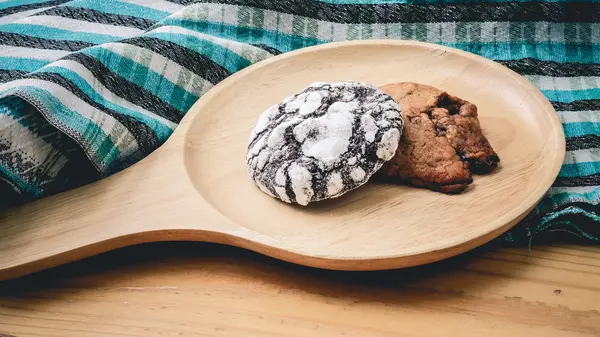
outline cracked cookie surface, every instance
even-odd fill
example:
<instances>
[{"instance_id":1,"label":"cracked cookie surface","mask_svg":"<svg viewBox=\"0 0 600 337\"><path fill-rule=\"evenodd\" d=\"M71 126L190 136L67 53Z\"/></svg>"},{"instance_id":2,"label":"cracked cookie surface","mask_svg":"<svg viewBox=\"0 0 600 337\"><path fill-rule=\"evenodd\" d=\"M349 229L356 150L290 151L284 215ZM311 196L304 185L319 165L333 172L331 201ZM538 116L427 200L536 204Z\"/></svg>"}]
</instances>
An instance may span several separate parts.
<instances>
[{"instance_id":1,"label":"cracked cookie surface","mask_svg":"<svg viewBox=\"0 0 600 337\"><path fill-rule=\"evenodd\" d=\"M249 173L256 185L265 193L284 202L305 205L311 202L337 197L364 184L384 163L392 158L396 152L403 127L402 113L399 104L391 97L372 85L351 81L333 83L314 83L299 93L286 98L281 103L271 107L261 114L250 136L246 159Z\"/></svg>"},{"instance_id":2,"label":"cracked cookie surface","mask_svg":"<svg viewBox=\"0 0 600 337\"><path fill-rule=\"evenodd\" d=\"M399 147L393 159L385 164L379 172L379 176L446 193L457 193L463 191L472 181L471 172L480 173L490 172L496 167L500 159L483 134L477 116L477 107L473 104L431 86L408 82L400 82L386 85L380 88L399 102L403 110L404 128Z\"/></svg>"}]
</instances>

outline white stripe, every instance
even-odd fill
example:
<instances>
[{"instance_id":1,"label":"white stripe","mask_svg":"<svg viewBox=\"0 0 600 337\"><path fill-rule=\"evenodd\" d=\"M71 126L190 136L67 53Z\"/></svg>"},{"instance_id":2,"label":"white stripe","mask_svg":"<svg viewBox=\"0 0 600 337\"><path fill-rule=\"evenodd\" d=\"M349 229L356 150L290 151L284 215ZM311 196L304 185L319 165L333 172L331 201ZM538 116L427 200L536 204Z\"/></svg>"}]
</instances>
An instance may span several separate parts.
<instances>
[{"instance_id":1,"label":"white stripe","mask_svg":"<svg viewBox=\"0 0 600 337\"><path fill-rule=\"evenodd\" d=\"M50 7L46 7L34 9L27 11L20 12L1 17L0 18L0 24L5 24L13 22L37 13L56 6L48 6Z\"/></svg>"},{"instance_id":2,"label":"white stripe","mask_svg":"<svg viewBox=\"0 0 600 337\"><path fill-rule=\"evenodd\" d=\"M106 114L89 105L64 87L52 82L40 79L19 79L10 83L10 87L25 86L31 86L43 89L49 92L59 100L66 107L91 120L97 120L97 116L106 116ZM103 128L106 134L109 134L111 130L115 125L114 119L106 123L102 120L98 121L106 128Z\"/></svg>"},{"instance_id":3,"label":"white stripe","mask_svg":"<svg viewBox=\"0 0 600 337\"><path fill-rule=\"evenodd\" d=\"M105 99L112 103L140 113L156 120L172 129L173 129L178 125L174 123L129 101L115 94L98 81L90 71L84 66L76 61L68 60L59 60L51 64L51 66L66 68L76 73L84 79L93 89L95 91Z\"/></svg>"},{"instance_id":4,"label":"white stripe","mask_svg":"<svg viewBox=\"0 0 600 337\"><path fill-rule=\"evenodd\" d=\"M201 33L177 26L162 26L150 31L152 32L190 35L205 40L210 41L231 51L252 62L257 62L272 56L271 54L260 48L247 44L231 40L224 39ZM253 51L252 53L248 53L249 49Z\"/></svg>"},{"instance_id":5,"label":"white stripe","mask_svg":"<svg viewBox=\"0 0 600 337\"><path fill-rule=\"evenodd\" d=\"M208 21L231 25L240 25L236 15L239 10L239 6L235 5L217 4L211 4L201 3L193 6L172 16L173 17L191 20L199 20L200 16L199 13L205 14ZM289 34L293 34L293 15L270 10L262 10L263 18L263 22L257 23L249 20L249 27L259 28L271 31L278 31L282 33ZM345 40L347 36L348 25L315 20L311 18L302 17L305 22L308 20L317 22L317 38L321 40ZM372 27L371 24L357 24L353 26L358 27L360 36L365 33L364 30ZM298 33L299 36L314 37L309 35L305 29ZM256 11L256 9L248 8L248 12ZM190 9L194 6L194 10ZM392 26L387 25L388 28Z\"/></svg>"},{"instance_id":6,"label":"white stripe","mask_svg":"<svg viewBox=\"0 0 600 337\"><path fill-rule=\"evenodd\" d=\"M372 37L374 39L381 39L386 38L386 33L385 24L377 23L375 23L371 25ZM317 38L322 40L321 38L322 32L322 25L318 23L317 28ZM330 32L330 27L328 31L326 27L323 28L323 33Z\"/></svg>"},{"instance_id":7,"label":"white stripe","mask_svg":"<svg viewBox=\"0 0 600 337\"><path fill-rule=\"evenodd\" d=\"M142 53L152 55L152 59L147 67L153 71L159 74L177 86L181 72L186 72L185 76L189 77L189 81L183 89L195 96L200 96L206 88L213 87L210 82L194 73L190 70L171 60L159 54L147 49L136 46L116 42L103 44L102 47L112 51L122 56L139 63L139 57ZM133 58L125 51L130 51L135 49L137 52ZM172 129L177 125L165 120L164 121L172 124Z\"/></svg>"},{"instance_id":8,"label":"white stripe","mask_svg":"<svg viewBox=\"0 0 600 337\"><path fill-rule=\"evenodd\" d=\"M600 114L600 111L591 110L593 111L558 111L558 115L563 123L568 123L589 122L597 122L598 115Z\"/></svg>"},{"instance_id":9,"label":"white stripe","mask_svg":"<svg viewBox=\"0 0 600 337\"><path fill-rule=\"evenodd\" d=\"M568 151L565 154L564 164L570 164L590 162L595 162L600 161L600 149L596 148L592 148L588 149L582 149L578 150Z\"/></svg>"},{"instance_id":10,"label":"white stripe","mask_svg":"<svg viewBox=\"0 0 600 337\"><path fill-rule=\"evenodd\" d=\"M341 41L346 40L347 36L347 32L348 26L346 25L334 24L333 27L333 32L332 37L333 41Z\"/></svg>"},{"instance_id":11,"label":"white stripe","mask_svg":"<svg viewBox=\"0 0 600 337\"><path fill-rule=\"evenodd\" d=\"M205 93L213 87L214 85L208 81L207 81L203 79L197 75L192 73L192 78L196 78L201 79L204 81L199 81L191 80L187 81L185 86L184 89L188 92L197 92L201 94L196 94L196 96L200 96L200 95Z\"/></svg>"},{"instance_id":12,"label":"white stripe","mask_svg":"<svg viewBox=\"0 0 600 337\"><path fill-rule=\"evenodd\" d=\"M576 193L583 194L591 192L595 190L596 189L600 188L600 186L582 186L580 187L552 187L549 189L549 193L551 194L568 193Z\"/></svg>"},{"instance_id":13,"label":"white stripe","mask_svg":"<svg viewBox=\"0 0 600 337\"><path fill-rule=\"evenodd\" d=\"M595 43L599 43L600 39L600 24L593 24L591 28L591 41Z\"/></svg>"},{"instance_id":14,"label":"white stripe","mask_svg":"<svg viewBox=\"0 0 600 337\"><path fill-rule=\"evenodd\" d=\"M591 89L600 87L600 77L596 76L562 77L558 77L535 75L526 75L525 78L535 85L541 90L562 90L566 91Z\"/></svg>"},{"instance_id":15,"label":"white stripe","mask_svg":"<svg viewBox=\"0 0 600 337\"><path fill-rule=\"evenodd\" d=\"M565 33L565 24L563 23L554 23L548 26L550 27L546 29L550 30L549 31L549 36L544 40L538 42L543 42L547 41L561 43L565 42L564 31Z\"/></svg>"},{"instance_id":16,"label":"white stripe","mask_svg":"<svg viewBox=\"0 0 600 337\"><path fill-rule=\"evenodd\" d=\"M442 23L441 24L441 38L440 42L453 43L457 42L456 39L456 23L454 22L444 22Z\"/></svg>"},{"instance_id":17,"label":"white stripe","mask_svg":"<svg viewBox=\"0 0 600 337\"><path fill-rule=\"evenodd\" d=\"M565 23L559 23L535 22L535 33L534 37L536 42L546 42L548 41L560 43L566 42L564 34L565 30ZM571 27L575 26L575 29L580 29L584 25L589 26L591 31L590 42L595 43L600 43L600 34L598 34L600 28L600 24L596 23L569 23Z\"/></svg>"},{"instance_id":18,"label":"white stripe","mask_svg":"<svg viewBox=\"0 0 600 337\"><path fill-rule=\"evenodd\" d=\"M536 42L546 42L548 41L553 42L562 43L566 42L564 34L565 30L565 23L560 23L535 22L535 32L534 37ZM591 42L594 43L598 43L599 41L593 34L594 31L598 29L600 25L596 23L584 23L584 25L589 25L592 31ZM575 25L578 29L582 26L576 23L572 23L569 25Z\"/></svg>"},{"instance_id":19,"label":"white stripe","mask_svg":"<svg viewBox=\"0 0 600 337\"><path fill-rule=\"evenodd\" d=\"M221 22L229 24L234 24L234 22L228 21L223 21L222 22L224 9L222 7L218 6L210 6L205 10L207 18L207 19L214 22ZM198 10L194 7L185 10L180 13L183 15L189 14L193 13L196 14L196 10ZM233 6L229 8L228 9L228 10L235 11L237 11L237 6Z\"/></svg>"},{"instance_id":20,"label":"white stripe","mask_svg":"<svg viewBox=\"0 0 600 337\"><path fill-rule=\"evenodd\" d=\"M222 13L220 20L224 22L230 22L235 25L237 25L238 19L238 12L240 8L239 6L235 6L232 8L230 8L226 10L223 10ZM253 12L257 10L255 10L250 10L250 12Z\"/></svg>"},{"instance_id":21,"label":"white stripe","mask_svg":"<svg viewBox=\"0 0 600 337\"><path fill-rule=\"evenodd\" d=\"M217 4L206 4L202 3L194 5L188 7L184 10L174 14L170 17L197 21L198 20L205 20L230 25L238 25L238 13L241 7L237 5ZM276 30L277 28L278 17L279 13L274 11L264 10L263 13L263 22L260 27L269 30ZM253 12L258 10L251 8L245 8L246 12Z\"/></svg>"},{"instance_id":22,"label":"white stripe","mask_svg":"<svg viewBox=\"0 0 600 337\"><path fill-rule=\"evenodd\" d=\"M534 34L535 41L548 41L549 37L549 23L547 22L536 22L535 25L535 36Z\"/></svg>"},{"instance_id":23,"label":"white stripe","mask_svg":"<svg viewBox=\"0 0 600 337\"><path fill-rule=\"evenodd\" d=\"M135 48L137 50L134 61L141 64L140 59L143 54L150 55L150 62L146 66L151 70L159 74L164 78L168 80L175 85L177 85L177 79L182 71L186 71L187 69L183 70L183 67L159 54L149 50L136 46L130 46L131 49ZM115 52L121 54L116 49Z\"/></svg>"},{"instance_id":24,"label":"white stripe","mask_svg":"<svg viewBox=\"0 0 600 337\"><path fill-rule=\"evenodd\" d=\"M214 3L203 3L190 6L197 8L193 10L186 9L172 16L198 21L201 16L197 13L206 14L201 18L214 22L233 25L238 25L237 15L228 15L236 13L240 6ZM382 24L379 31L397 32L397 34L390 34L390 36L399 36L402 25L412 27L421 24L427 24L427 42L466 42L457 40L455 35L456 29L456 23L422 23L394 23ZM510 42L511 31L510 33L511 22L505 21L501 22L481 22L481 42ZM292 22L290 14L283 14L275 11L263 10L264 20L258 28L253 20L247 24L251 27L275 31L279 30L286 33L291 33ZM535 42L545 42L549 41L563 43L564 39L565 23L559 23L535 22ZM346 38L347 24L337 23L330 23L314 19L319 27L324 26L319 31L319 38L323 40L340 40ZM600 43L600 23L584 23L591 27L591 43ZM356 24L355 27L361 31L372 26L369 24ZM328 29L333 29L335 33L332 38L327 38L330 34ZM248 11L257 10L249 7ZM305 32L300 36L308 36ZM442 26L441 33L438 27Z\"/></svg>"},{"instance_id":25,"label":"white stripe","mask_svg":"<svg viewBox=\"0 0 600 337\"><path fill-rule=\"evenodd\" d=\"M510 22L481 22L481 42L506 42L510 41L510 36L509 32L510 28Z\"/></svg>"},{"instance_id":26,"label":"white stripe","mask_svg":"<svg viewBox=\"0 0 600 337\"><path fill-rule=\"evenodd\" d=\"M294 16L290 14L284 13L278 13L278 26L277 31L286 34L291 35L293 32L293 26Z\"/></svg>"},{"instance_id":27,"label":"white stripe","mask_svg":"<svg viewBox=\"0 0 600 337\"><path fill-rule=\"evenodd\" d=\"M108 135L121 153L121 156L126 156L131 154L138 150L138 144L129 131L122 124L112 117L85 102L65 88L55 83L39 79L21 79L10 82L11 86L30 86L40 88L49 92L61 102L66 107L84 117L90 120Z\"/></svg>"},{"instance_id":28,"label":"white stripe","mask_svg":"<svg viewBox=\"0 0 600 337\"><path fill-rule=\"evenodd\" d=\"M119 37L132 37L144 31L139 29L130 27L116 26L73 19L55 16L41 15L24 18L14 23L25 24L32 24L39 25L76 32L82 32L107 35Z\"/></svg>"},{"instance_id":29,"label":"white stripe","mask_svg":"<svg viewBox=\"0 0 600 337\"><path fill-rule=\"evenodd\" d=\"M150 8L161 11L172 13L174 13L186 7L176 4L171 2L158 0L120 0L120 2L128 3L137 5Z\"/></svg>"},{"instance_id":30,"label":"white stripe","mask_svg":"<svg viewBox=\"0 0 600 337\"><path fill-rule=\"evenodd\" d=\"M48 167L49 171L47 171L48 175L53 177L57 175L60 170L66 164L67 160L63 155L58 153L56 149L50 144L45 142L43 138L32 134L28 128L23 126L11 116L2 114L0 117L0 139L6 139L5 142L0 141L0 143L4 143L9 145L8 149L0 151L0 154L15 152L21 152L23 157L27 157L36 161L34 167L36 167L43 162L47 162L48 158L53 157L54 163ZM16 165L17 163L14 158L12 163Z\"/></svg>"},{"instance_id":31,"label":"white stripe","mask_svg":"<svg viewBox=\"0 0 600 337\"><path fill-rule=\"evenodd\" d=\"M441 29L440 31L441 26L440 23L427 23L426 26L427 33L426 40L433 43L442 41L441 40Z\"/></svg>"},{"instance_id":32,"label":"white stripe","mask_svg":"<svg viewBox=\"0 0 600 337\"><path fill-rule=\"evenodd\" d=\"M263 13L263 27L265 30L272 31L276 31L278 27L278 13L274 11L269 10L265 10ZM233 23L229 22L224 22L224 24L228 24L230 25ZM213 5L208 5L209 8L215 6ZM257 27L253 24L251 24L251 27ZM228 7L228 5L224 6L224 7ZM225 11L229 9L225 8Z\"/></svg>"},{"instance_id":33,"label":"white stripe","mask_svg":"<svg viewBox=\"0 0 600 337\"><path fill-rule=\"evenodd\" d=\"M70 53L68 51L60 50L42 49L22 47L8 46L0 45L0 56L9 57L19 57L31 59L46 60L52 61L62 57Z\"/></svg>"},{"instance_id":34,"label":"white stripe","mask_svg":"<svg viewBox=\"0 0 600 337\"><path fill-rule=\"evenodd\" d=\"M328 41L333 40L333 23L331 22L320 22L317 26L317 39L324 41ZM384 38L385 29L383 24L377 24L376 30L374 26L374 28L373 32L382 32L381 36L378 37L383 38Z\"/></svg>"}]
</instances>

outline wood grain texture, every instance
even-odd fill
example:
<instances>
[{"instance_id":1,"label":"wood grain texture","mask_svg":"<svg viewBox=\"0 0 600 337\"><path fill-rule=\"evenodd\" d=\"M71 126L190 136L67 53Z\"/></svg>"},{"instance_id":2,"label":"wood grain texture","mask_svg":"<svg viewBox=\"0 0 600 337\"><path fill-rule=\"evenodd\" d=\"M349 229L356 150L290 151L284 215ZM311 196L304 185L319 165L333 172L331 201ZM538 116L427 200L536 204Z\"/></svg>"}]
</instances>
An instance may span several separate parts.
<instances>
[{"instance_id":1,"label":"wood grain texture","mask_svg":"<svg viewBox=\"0 0 600 337\"><path fill-rule=\"evenodd\" d=\"M533 246L532 250L485 247L451 259L425 266L382 272L333 272L300 267L236 249L206 244L151 244L128 248L20 279L0 283L0 333L19 337L178 336L354 336L358 337L401 336L413 337L470 336L585 337L600 336L600 247L558 246Z\"/></svg>"},{"instance_id":2,"label":"wood grain texture","mask_svg":"<svg viewBox=\"0 0 600 337\"><path fill-rule=\"evenodd\" d=\"M300 50L267 60L233 75L203 96L192 108L166 144L137 164L122 172L93 184L30 204L0 216L0 279L14 277L120 247L143 242L177 240L209 241L242 247L298 264L344 270L375 270L412 266L447 258L481 245L514 225L534 207L558 174L565 152L564 134L557 114L541 93L519 75L496 63L469 53L439 46L410 41L354 41L326 45ZM410 81L433 85L476 104L485 134L503 161L493 174L476 177L473 185L463 194L451 196L411 187L370 183L337 199L316 203L306 208L288 205L266 196L252 183L247 174L245 158L248 137L258 115L272 104L316 81L340 81L349 79L360 80L379 86L390 82Z\"/></svg>"}]
</instances>

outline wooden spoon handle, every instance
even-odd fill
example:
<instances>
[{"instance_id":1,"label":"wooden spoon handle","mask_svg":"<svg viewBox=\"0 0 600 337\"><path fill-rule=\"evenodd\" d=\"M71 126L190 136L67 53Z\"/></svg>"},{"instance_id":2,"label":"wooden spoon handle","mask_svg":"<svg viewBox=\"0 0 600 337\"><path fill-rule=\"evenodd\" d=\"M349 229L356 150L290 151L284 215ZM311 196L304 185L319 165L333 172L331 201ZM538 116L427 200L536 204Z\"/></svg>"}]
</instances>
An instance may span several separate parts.
<instances>
[{"instance_id":1,"label":"wooden spoon handle","mask_svg":"<svg viewBox=\"0 0 600 337\"><path fill-rule=\"evenodd\" d=\"M35 270L127 245L149 241L157 241L162 238L155 236L144 236L144 233L161 233L168 240L167 228L193 228L200 229L213 227L199 211L205 203L189 182L183 160L182 147L165 144L154 153L128 169L89 185L40 200L0 214L0 279L23 273L23 268ZM76 251L75 256L69 254Z\"/></svg>"}]
</instances>

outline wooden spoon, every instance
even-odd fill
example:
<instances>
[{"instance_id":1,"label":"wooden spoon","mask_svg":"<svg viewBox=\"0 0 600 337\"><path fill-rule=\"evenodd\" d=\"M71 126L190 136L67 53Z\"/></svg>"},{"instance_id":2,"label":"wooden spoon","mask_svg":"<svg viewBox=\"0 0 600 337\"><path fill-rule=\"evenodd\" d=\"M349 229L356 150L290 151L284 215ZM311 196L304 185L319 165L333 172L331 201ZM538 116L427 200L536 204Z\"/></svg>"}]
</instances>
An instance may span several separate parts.
<instances>
[{"instance_id":1,"label":"wooden spoon","mask_svg":"<svg viewBox=\"0 0 600 337\"><path fill-rule=\"evenodd\" d=\"M539 201L558 174L565 152L565 139L559 118L546 98L521 76L494 62L469 53L436 45L407 41L353 41L316 46L274 57L236 73L208 92L190 110L174 133L163 146L137 164L101 181L11 210L0 216L0 280L15 277L120 247L145 242L175 240L209 241L247 248L276 258L314 267L344 270L374 270L412 266L447 258L478 246L501 234L522 219ZM379 86L390 82L410 81L433 85L478 105L483 130L502 160L502 166L492 174L476 177L471 187L461 195L446 195L412 187L369 183L339 198L302 207L285 204L262 193L247 176L245 162L247 139L258 115L265 109L313 82L359 80Z\"/></svg>"}]
</instances>

